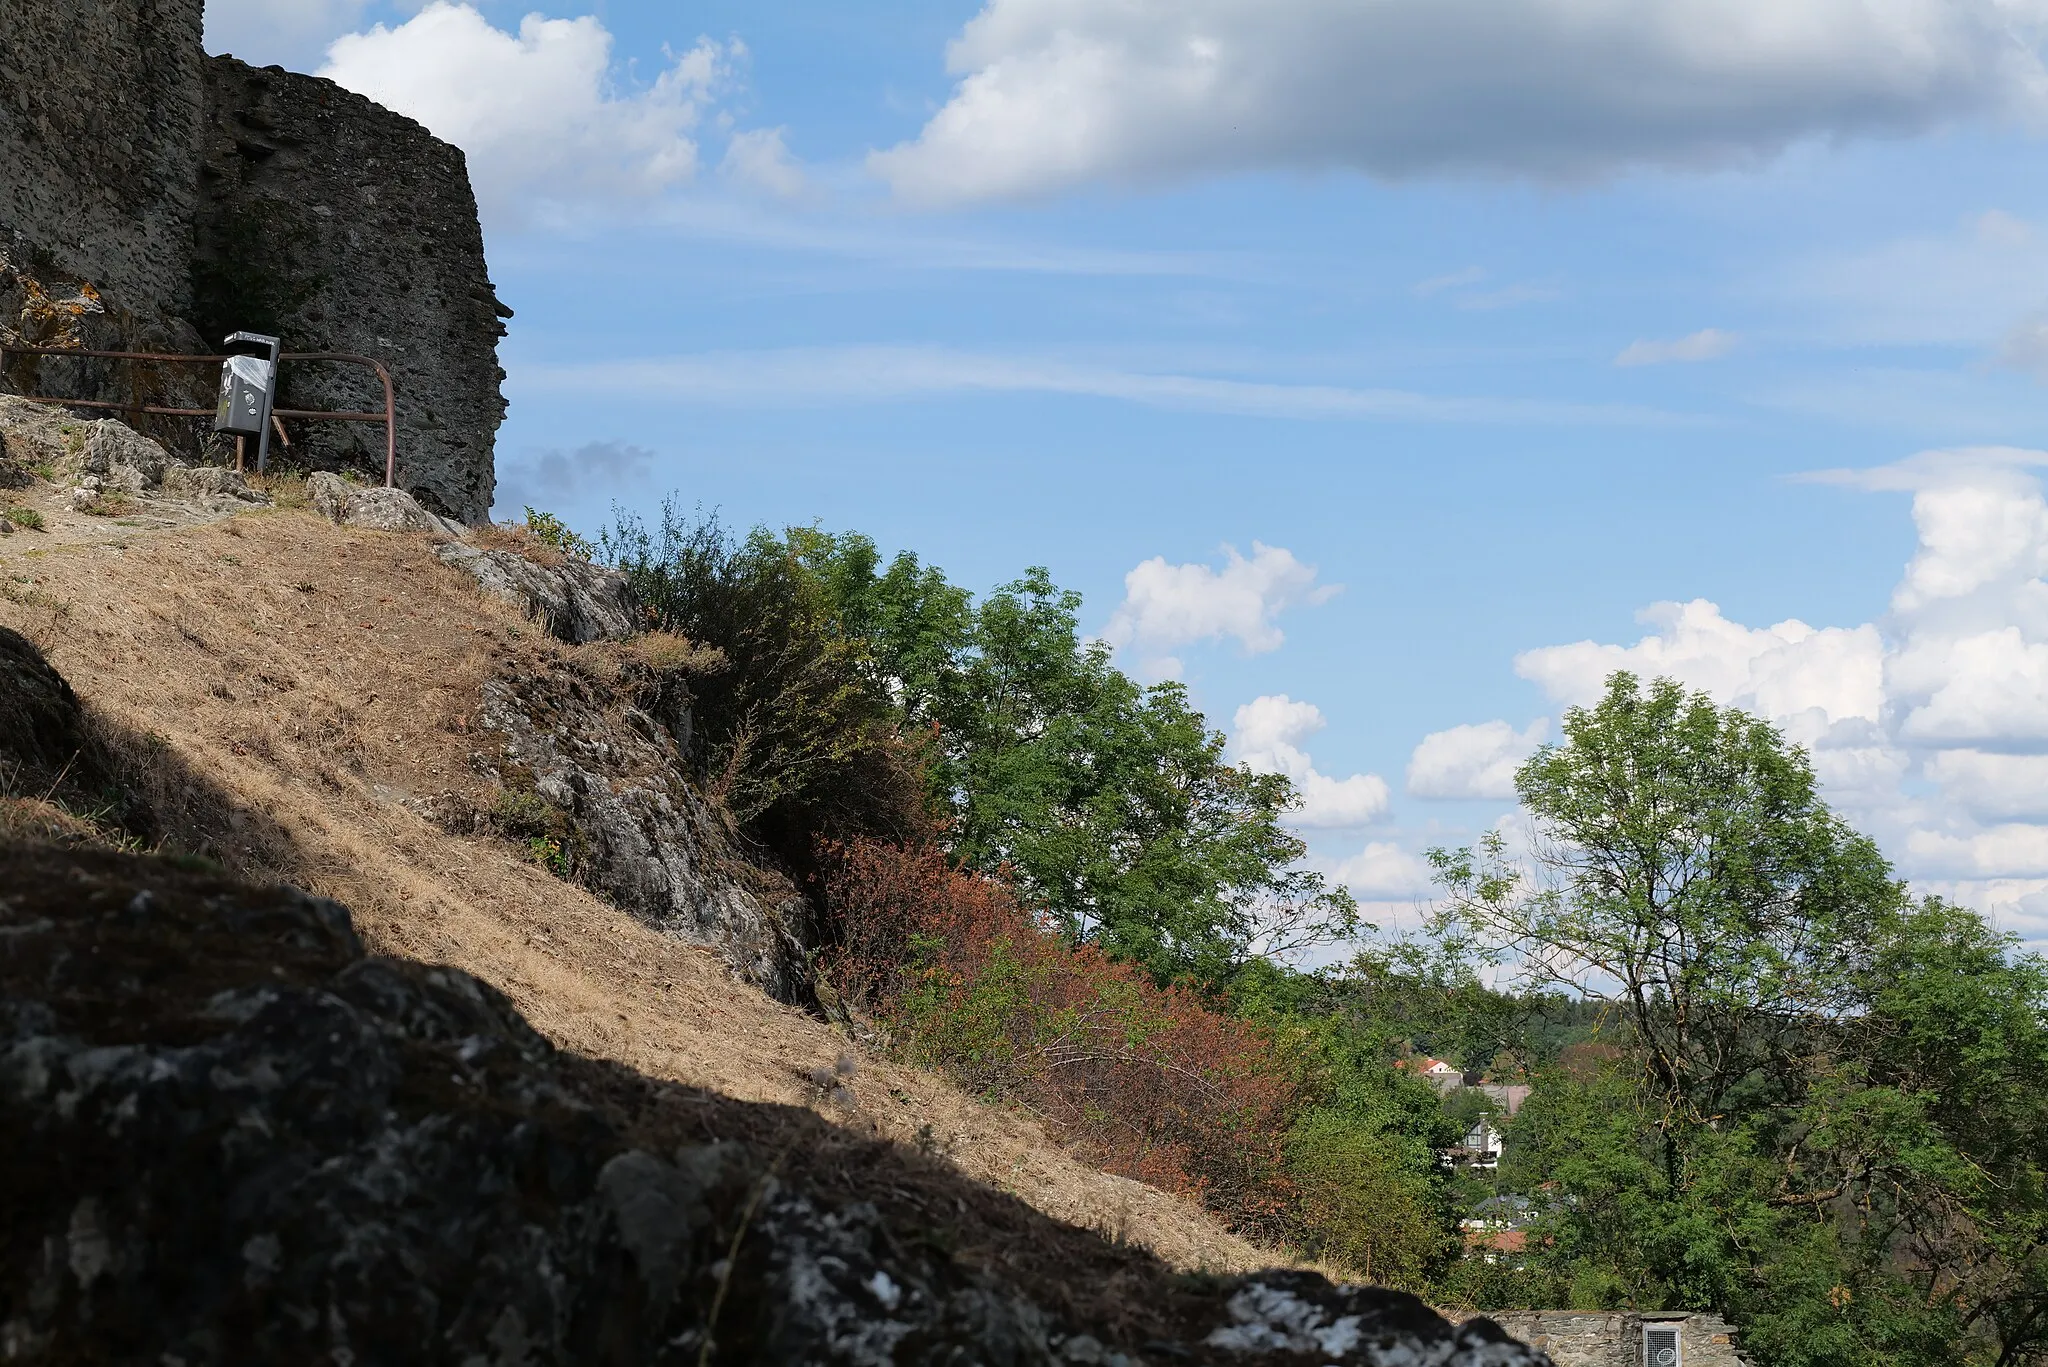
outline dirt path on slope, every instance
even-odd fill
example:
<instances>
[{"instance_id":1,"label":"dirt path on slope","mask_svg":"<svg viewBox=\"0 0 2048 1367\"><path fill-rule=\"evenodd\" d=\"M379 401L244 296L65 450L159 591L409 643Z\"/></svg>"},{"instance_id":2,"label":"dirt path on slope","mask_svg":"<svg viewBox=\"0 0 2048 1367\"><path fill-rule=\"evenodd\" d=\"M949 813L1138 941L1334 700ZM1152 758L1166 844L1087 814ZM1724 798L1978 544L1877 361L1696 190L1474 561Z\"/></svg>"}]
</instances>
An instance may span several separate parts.
<instances>
[{"instance_id":1,"label":"dirt path on slope","mask_svg":"<svg viewBox=\"0 0 2048 1367\"><path fill-rule=\"evenodd\" d=\"M857 1059L845 1104L809 1078L830 1071L850 1046L827 1025L730 978L711 954L666 937L524 860L503 840L450 836L406 805L408 800L477 785L469 755L483 744L470 719L485 678L570 652L431 555L426 538L338 528L308 513L267 509L177 526L177 513L144 509L125 523L49 507L49 531L0 537L0 622L33 638L92 708L156 758L157 796L188 828L208 832L235 872L295 883L347 903L373 949L459 967L494 984L560 1046L737 1098L803 1105L846 1127L944 1154L964 1172L1058 1218L1146 1247L1177 1268L1236 1272L1277 1260L1223 1230L1196 1205L1078 1163L1026 1118L976 1102L934 1075L874 1059Z\"/></svg>"}]
</instances>

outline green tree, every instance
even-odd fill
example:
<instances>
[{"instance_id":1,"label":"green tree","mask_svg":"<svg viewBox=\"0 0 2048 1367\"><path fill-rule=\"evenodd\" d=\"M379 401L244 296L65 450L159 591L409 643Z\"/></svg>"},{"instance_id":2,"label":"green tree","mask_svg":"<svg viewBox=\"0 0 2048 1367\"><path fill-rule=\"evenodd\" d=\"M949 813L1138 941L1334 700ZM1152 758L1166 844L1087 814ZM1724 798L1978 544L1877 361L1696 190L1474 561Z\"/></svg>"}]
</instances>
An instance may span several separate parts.
<instances>
[{"instance_id":1,"label":"green tree","mask_svg":"<svg viewBox=\"0 0 2048 1367\"><path fill-rule=\"evenodd\" d=\"M831 591L845 630L865 641L879 684L895 702L905 732L925 742L930 794L950 848L972 868L1013 879L1070 937L1146 967L1162 982L1182 978L1217 985L1260 954L1282 954L1355 933L1358 913L1349 895L1299 865L1306 847L1283 823L1298 798L1285 776L1255 774L1224 759L1224 743L1175 682L1142 687L1114 666L1108 646L1080 636L1080 595L1058 588L1040 567L977 602L911 554L900 554L884 568L867 538L808 531L789 535Z\"/></svg>"},{"instance_id":2,"label":"green tree","mask_svg":"<svg viewBox=\"0 0 2048 1367\"><path fill-rule=\"evenodd\" d=\"M1541 751L1517 777L1536 836L1521 863L1502 842L1436 858L1449 895L1437 930L1451 943L1612 1006L1605 1051L1566 1051L1517 1118L1502 1177L1546 1205L1537 1243L1544 1269L1579 1304L1717 1307L1743 1323L1751 1349L1773 1367L2040 1363L2048 1353L2048 1107L2036 1080L2048 1064L2048 970L1970 912L1933 899L1912 902L1869 842L1844 826L1817 797L1807 759L1761 722L1660 681L1648 688L1617 674L1599 706L1567 715L1564 743Z\"/></svg>"},{"instance_id":3,"label":"green tree","mask_svg":"<svg viewBox=\"0 0 2048 1367\"><path fill-rule=\"evenodd\" d=\"M1296 1214L1298 1236L1305 1252L1355 1272L1369 1282L1423 1291L1446 1264L1455 1240L1440 1184L1432 1178L1433 1155L1396 1127L1364 1119L1346 1108L1310 1108L1297 1120L1288 1137L1287 1169L1298 1191Z\"/></svg>"},{"instance_id":4,"label":"green tree","mask_svg":"<svg viewBox=\"0 0 2048 1367\"><path fill-rule=\"evenodd\" d=\"M1517 772L1516 789L1535 833L1523 865L1497 831L1475 852L1431 852L1445 894L1436 933L1514 967L1527 982L1614 1004L1648 1065L1662 1132L1708 1122L1746 1087L1771 1087L1810 1044L1817 1023L1839 1019L1856 1005L1855 974L1878 920L1901 905L1905 894L1874 845L1834 816L1819 797L1805 752L1785 745L1770 724L1659 679L1645 691L1632 674L1616 673L1597 707L1566 712L1563 743L1545 746Z\"/></svg>"}]
</instances>

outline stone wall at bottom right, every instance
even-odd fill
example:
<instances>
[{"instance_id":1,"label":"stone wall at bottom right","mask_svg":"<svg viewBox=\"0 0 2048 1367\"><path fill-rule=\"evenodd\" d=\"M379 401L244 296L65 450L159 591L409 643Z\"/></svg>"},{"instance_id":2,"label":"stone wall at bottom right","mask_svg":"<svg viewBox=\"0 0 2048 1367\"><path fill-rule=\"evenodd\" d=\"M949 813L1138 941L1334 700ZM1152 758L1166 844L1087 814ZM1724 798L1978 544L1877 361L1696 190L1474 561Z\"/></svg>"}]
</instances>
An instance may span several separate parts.
<instances>
[{"instance_id":1,"label":"stone wall at bottom right","mask_svg":"<svg viewBox=\"0 0 2048 1367\"><path fill-rule=\"evenodd\" d=\"M1752 1360L1740 1349L1738 1331L1725 1321L1711 1314L1647 1314L1617 1311L1501 1311L1487 1314L1511 1335L1548 1353L1557 1367L1648 1367L1643 1358L1645 1324L1675 1327L1680 1333L1680 1367L1752 1367Z\"/></svg>"}]
</instances>

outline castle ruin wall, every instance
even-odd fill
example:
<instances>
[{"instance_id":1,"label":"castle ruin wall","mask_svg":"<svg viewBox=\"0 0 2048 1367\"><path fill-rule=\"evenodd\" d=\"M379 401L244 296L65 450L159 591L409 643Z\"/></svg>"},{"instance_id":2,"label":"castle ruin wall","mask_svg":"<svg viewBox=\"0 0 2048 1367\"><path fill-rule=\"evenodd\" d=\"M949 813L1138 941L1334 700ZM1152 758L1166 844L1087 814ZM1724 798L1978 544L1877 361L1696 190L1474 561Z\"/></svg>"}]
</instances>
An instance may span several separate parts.
<instances>
[{"instance_id":1,"label":"castle ruin wall","mask_svg":"<svg viewBox=\"0 0 2048 1367\"><path fill-rule=\"evenodd\" d=\"M433 510L469 523L487 518L494 493L494 438L505 411L495 347L508 316L489 279L464 156L417 124L331 82L203 53L203 0L0 0L0 343L197 354L217 351L230 331L275 333L289 351L354 351L384 361L396 382L398 483ZM214 376L203 367L15 356L0 368L0 391L177 407L211 407ZM386 463L381 425L295 422L289 459L316 468L351 470L380 483ZM383 390L366 368L299 362L283 368L281 408L381 412ZM207 450L211 425L202 419L153 418L135 424L188 457Z\"/></svg>"}]
</instances>

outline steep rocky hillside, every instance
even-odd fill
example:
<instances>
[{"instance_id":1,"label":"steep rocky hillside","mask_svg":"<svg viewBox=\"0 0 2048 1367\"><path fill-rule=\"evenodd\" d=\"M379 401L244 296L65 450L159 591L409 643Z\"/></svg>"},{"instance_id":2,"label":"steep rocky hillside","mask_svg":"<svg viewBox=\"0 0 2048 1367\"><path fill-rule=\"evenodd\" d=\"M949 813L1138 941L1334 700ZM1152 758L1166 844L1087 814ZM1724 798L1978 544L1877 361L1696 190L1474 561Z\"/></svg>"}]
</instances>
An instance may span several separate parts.
<instances>
[{"instance_id":1,"label":"steep rocky hillside","mask_svg":"<svg viewBox=\"0 0 2048 1367\"><path fill-rule=\"evenodd\" d=\"M1412 1298L1285 1271L1230 1277L1268 1261L1185 1202L1074 1162L1025 1118L979 1105L933 1077L871 1057L789 999L804 997L803 898L678 777L691 654L682 642L637 636L605 573L488 528L462 538L405 498L324 478L251 488L229 471L186 468L115 423L86 423L0 398L0 441L15 472L0 513L0 1148L0 1356L56 1361L883 1362L1333 1361L1482 1367L1546 1361L1480 1320L1452 1327Z\"/></svg>"},{"instance_id":2,"label":"steep rocky hillside","mask_svg":"<svg viewBox=\"0 0 2048 1367\"><path fill-rule=\"evenodd\" d=\"M493 985L557 1045L736 1098L808 1106L843 1127L943 1154L967 1173L1055 1215L1142 1245L1178 1267L1240 1270L1270 1261L1187 1203L1074 1162L1025 1118L980 1105L931 1075L862 1056L821 1020L736 977L788 987L776 920L799 903L795 890L740 858L709 814L688 811L668 828L689 835L668 856L698 866L691 896L594 869L588 879L639 915L558 874L595 840L630 838L649 816L612 812L554 837L521 799L580 753L567 778L595 790L593 769L610 769L605 804L634 804L633 768L645 769L659 747L627 718L631 682L646 665L618 643L567 646L439 556L429 535L338 527L307 510L143 497L116 519L74 511L58 486L0 494L37 505L48 528L0 537L0 623L35 641L127 751L166 836L250 878L288 882L346 903L374 951L463 968Z\"/></svg>"}]
</instances>

